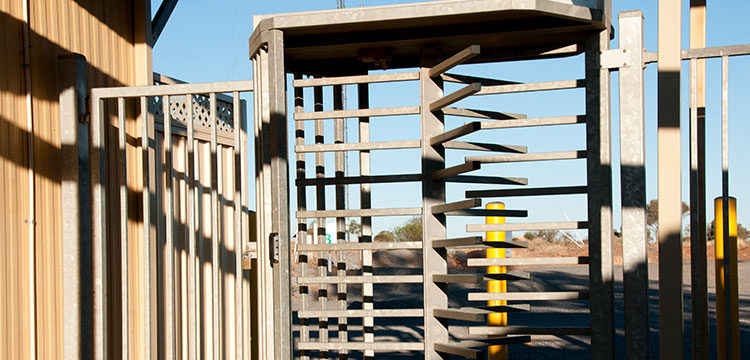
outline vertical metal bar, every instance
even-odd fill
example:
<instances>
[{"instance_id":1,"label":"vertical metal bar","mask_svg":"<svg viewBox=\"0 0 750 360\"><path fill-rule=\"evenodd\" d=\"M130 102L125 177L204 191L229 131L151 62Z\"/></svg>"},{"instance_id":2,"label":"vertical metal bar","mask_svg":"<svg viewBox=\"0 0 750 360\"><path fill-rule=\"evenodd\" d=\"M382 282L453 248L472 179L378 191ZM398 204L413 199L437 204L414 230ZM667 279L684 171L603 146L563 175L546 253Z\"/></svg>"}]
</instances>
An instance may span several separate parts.
<instances>
[{"instance_id":1,"label":"vertical metal bar","mask_svg":"<svg viewBox=\"0 0 750 360\"><path fill-rule=\"evenodd\" d=\"M301 179L306 178L306 174L305 153L296 153L296 178ZM297 86L294 90L295 113L299 113L304 112L304 89ZM307 199L305 186L297 186L297 211L307 211ZM307 224L305 219L298 219L297 230L297 244L305 244L307 241ZM300 311L306 311L309 307L309 289L307 285L299 285L300 299ZM299 121L295 121L295 145L304 145L305 128L305 122ZM300 318L300 342L310 342L309 331L307 318ZM298 259L300 266L300 276L307 276L308 266L308 252L301 252ZM309 360L307 350L300 350L300 358L303 360ZM302 79L301 75L295 73L295 79Z\"/></svg>"},{"instance_id":2,"label":"vertical metal bar","mask_svg":"<svg viewBox=\"0 0 750 360\"><path fill-rule=\"evenodd\" d=\"M690 64L691 77L690 94L690 167L690 221L691 253L691 291L692 325L692 349L693 359L708 359L709 353L708 308L708 292L706 226L705 162L705 59L691 59ZM690 48L705 48L706 32L706 0L690 0Z\"/></svg>"},{"instance_id":3,"label":"vertical metal bar","mask_svg":"<svg viewBox=\"0 0 750 360\"><path fill-rule=\"evenodd\" d=\"M193 98L193 94L187 94L186 96L187 148L187 164L186 168L188 185L187 204L188 259L187 260L188 266L187 283L188 291L188 307L187 311L188 317L188 359L193 360L197 358L197 316L196 299L198 295L196 292L196 221L196 205L198 193L195 183L196 176L194 139Z\"/></svg>"},{"instance_id":4,"label":"vertical metal bar","mask_svg":"<svg viewBox=\"0 0 750 360\"><path fill-rule=\"evenodd\" d=\"M732 300L733 296L732 291L732 285L735 281L732 277L731 267L736 263L735 252L732 246L732 241L730 232L729 189L729 145L728 112L729 108L728 103L728 66L729 68L728 56L722 56L722 125L721 129L722 135L722 215L724 259L724 297L725 319L724 324L717 324L717 326L724 326L724 344L718 344L719 347L725 347L725 359L735 359L733 353L736 346L733 342L732 322L735 320L731 319Z\"/></svg>"},{"instance_id":5,"label":"vertical metal bar","mask_svg":"<svg viewBox=\"0 0 750 360\"><path fill-rule=\"evenodd\" d=\"M89 295L91 291L91 215L91 197L88 177L88 125L80 120L85 111L86 87L86 62L83 56L77 54L63 55L58 58L59 72L60 137L62 157L61 208L67 219L66 224L62 229L62 255L63 358L70 359L80 358L84 355L82 349L91 349L91 301ZM99 114L95 113L92 118L98 119ZM33 256L33 242L30 250Z\"/></svg>"},{"instance_id":6,"label":"vertical metal bar","mask_svg":"<svg viewBox=\"0 0 750 360\"><path fill-rule=\"evenodd\" d=\"M172 182L174 178L174 173L173 158L172 154L173 150L171 126L171 118L169 102L169 96L163 96L162 105L163 109L165 150L165 154L164 163L168 170L166 171L167 177L165 184L165 194L166 198L165 215L165 226L166 238L165 247L166 255L164 267L164 277L166 285L164 297L165 310L165 323L164 327L165 341L165 358L170 360L174 359L175 343L174 288L174 198L172 188Z\"/></svg>"},{"instance_id":7,"label":"vertical metal bar","mask_svg":"<svg viewBox=\"0 0 750 360\"><path fill-rule=\"evenodd\" d=\"M149 151L151 137L149 131L151 119L148 110L148 97L140 97L141 139L142 174L143 186L142 194L143 206L143 237L141 246L142 256L142 272L143 280L142 287L144 295L144 301L142 330L144 338L143 349L143 356L146 360L151 358L151 328L150 324L151 316L151 276L150 278L151 264L150 248L151 240L151 203L150 198L151 194L150 179L153 174L150 170Z\"/></svg>"},{"instance_id":8,"label":"vertical metal bar","mask_svg":"<svg viewBox=\"0 0 750 360\"><path fill-rule=\"evenodd\" d=\"M614 359L614 319L613 286L612 201L611 156L610 91L609 70L600 66L600 52L609 49L609 30L605 30L591 37L586 42L585 66L586 70L587 161L589 244L590 317L591 329L591 357L595 359Z\"/></svg>"},{"instance_id":9,"label":"vertical metal bar","mask_svg":"<svg viewBox=\"0 0 750 360\"><path fill-rule=\"evenodd\" d=\"M432 274L447 274L446 248L433 248L432 240L446 238L446 214L434 214L431 210L433 206L446 203L445 179L434 180L429 176L425 176L422 182L422 196L423 216L422 220L423 232L424 314L424 329L425 359L441 358L434 348L434 343L448 340L448 333L446 325L433 316L433 309L446 309L448 305L447 291L446 284L433 282L431 278ZM443 97L443 82L441 77L431 78L429 74L430 68L441 60L438 54L426 49L422 55L420 74L421 124L421 137L422 141L421 156L422 174L428 174L445 168L445 150L442 145L432 146L429 139L444 132L444 116L442 111L431 112L429 104Z\"/></svg>"},{"instance_id":10,"label":"vertical metal bar","mask_svg":"<svg viewBox=\"0 0 750 360\"><path fill-rule=\"evenodd\" d=\"M318 275L322 277L327 276L328 268L328 252L324 251L320 251L318 255ZM325 157L323 152L315 152L316 163L316 178L325 178ZM325 185L316 185L316 204L317 210L325 210L326 206ZM317 244L326 244L326 218L317 218ZM318 340L321 342L328 342L328 317L319 317L319 333ZM315 120L314 126L315 130L315 144L324 144L324 120ZM314 111L318 112L323 111L323 88L319 86L314 88ZM318 290L318 301L322 310L327 309L327 295L328 285L323 282ZM327 359L329 355L327 350L321 350L318 355L322 359Z\"/></svg>"},{"instance_id":11,"label":"vertical metal bar","mask_svg":"<svg viewBox=\"0 0 750 360\"><path fill-rule=\"evenodd\" d=\"M94 330L93 337L93 358L98 360L105 359L108 353L108 337L105 335L109 328L108 319L107 289L108 269L107 216L106 191L106 168L105 164L106 156L105 142L106 130L106 118L104 112L104 101L96 97L92 97L91 104L93 117L91 124L91 151L90 155L91 163L92 207L93 218L92 225L93 281L94 300L93 305Z\"/></svg>"},{"instance_id":12,"label":"vertical metal bar","mask_svg":"<svg viewBox=\"0 0 750 360\"><path fill-rule=\"evenodd\" d=\"M625 50L630 64L619 69L620 129L622 219L624 308L626 352L627 359L649 359L648 288L648 263L647 250L646 205L644 111L643 14L639 11L628 11L619 13L619 26L620 30L619 43L620 49Z\"/></svg>"},{"instance_id":13,"label":"vertical metal bar","mask_svg":"<svg viewBox=\"0 0 750 360\"><path fill-rule=\"evenodd\" d=\"M281 359L292 358L291 291L289 218L288 147L288 137L286 111L286 77L284 61L284 38L281 30L269 30L269 48L267 61L269 77L269 107L271 124L270 128L271 174L272 178L271 187L273 199L271 208L273 217L272 229L274 233L278 234L279 252L278 262L274 272L274 298L275 304L274 313L276 317L274 329L276 332L274 337L276 342L274 355Z\"/></svg>"},{"instance_id":14,"label":"vertical metal bar","mask_svg":"<svg viewBox=\"0 0 750 360\"><path fill-rule=\"evenodd\" d=\"M364 283L362 286L362 310L373 310L373 283ZM371 217L361 217L361 234L359 242L364 243L372 243L372 221ZM370 134L369 117L359 117L358 121L359 143L366 143L370 141ZM372 250L362 250L362 276L373 276L373 259ZM369 109L369 84L366 83L362 84L358 84L358 109ZM364 342L369 343L374 342L374 321L373 317L364 317L362 322L363 324L363 338ZM371 209L371 184L364 183L360 185L360 205L361 209ZM370 150L364 150L359 152L360 172L360 176L368 176L371 174L370 163ZM366 360L374 359L374 350L365 350L362 357Z\"/></svg>"},{"instance_id":15,"label":"vertical metal bar","mask_svg":"<svg viewBox=\"0 0 750 360\"><path fill-rule=\"evenodd\" d=\"M239 360L243 359L243 321L244 313L243 309L242 286L243 279L242 260L244 239L242 236L242 204L241 189L243 176L241 172L241 159L240 155L241 149L241 128L242 120L240 115L241 111L241 105L239 92L235 91L233 94L233 120L234 142L233 150L234 154L234 195L233 199L234 209L234 225L235 279L235 324L236 349L235 358Z\"/></svg>"},{"instance_id":16,"label":"vertical metal bar","mask_svg":"<svg viewBox=\"0 0 750 360\"><path fill-rule=\"evenodd\" d=\"M334 120L334 142L338 144L344 144L344 123L347 119L339 118ZM345 195L346 185L342 184L337 184L335 188L336 204L336 210L342 210L346 208L346 202ZM335 177L345 177L345 152L339 151L335 153ZM333 110L344 110L343 90L343 86L339 85L333 87ZM346 310L347 306L347 286L344 282L337 285L337 293L340 310ZM339 341L344 342L348 342L347 323L347 317L337 318ZM339 244L345 241L345 217L338 217L336 220L336 239ZM338 250L336 267L338 276L342 277L346 276L346 268L345 253ZM348 359L348 350L339 350L339 359Z\"/></svg>"},{"instance_id":17,"label":"vertical metal bar","mask_svg":"<svg viewBox=\"0 0 750 360\"><path fill-rule=\"evenodd\" d=\"M228 337L224 336L226 328L225 326L224 315L225 300L224 291L226 283L224 281L224 272L221 267L224 262L223 254L226 247L224 234L224 208L225 196L224 171L224 148L222 144L218 144L218 136L215 157L216 161L217 195L217 199L216 203L217 211L217 225L216 229L217 241L215 242L217 251L217 259L215 271L212 273L217 285L218 291L218 302L215 303L214 310L218 316L214 320L214 324L217 324L219 331L218 335L219 339L219 359L226 357L226 349L229 345L227 341ZM217 136L218 134L218 124L222 121L217 118Z\"/></svg>"},{"instance_id":18,"label":"vertical metal bar","mask_svg":"<svg viewBox=\"0 0 750 360\"><path fill-rule=\"evenodd\" d=\"M129 318L128 299L129 295L128 282L128 228L128 209L127 176L126 139L125 122L125 98L121 97L117 99L118 101L118 131L119 161L118 167L120 171L119 183L120 207L120 217L119 221L120 231L121 262L120 266L121 276L121 326L122 332L121 336L122 356L124 359L128 359L129 341L128 326Z\"/></svg>"},{"instance_id":19,"label":"vertical metal bar","mask_svg":"<svg viewBox=\"0 0 750 360\"><path fill-rule=\"evenodd\" d=\"M682 216L680 156L680 81L681 59L680 55L681 17L673 14L681 14L681 0L660 0L658 12L658 136L658 195L659 263L660 358L683 358L683 317L681 221Z\"/></svg>"},{"instance_id":20,"label":"vertical metal bar","mask_svg":"<svg viewBox=\"0 0 750 360\"><path fill-rule=\"evenodd\" d=\"M246 100L241 100L241 121L239 125L240 135L240 179L241 183L240 190L240 199L242 220L241 224L242 228L242 244L249 242L255 236L250 234L251 228L249 216L249 211L247 191L248 184L247 151L247 111ZM243 294L243 307L244 311L243 316L243 324L244 328L243 333L243 359L249 359L253 356L252 349L253 333L250 326L253 323L251 317L253 316L250 298L250 289L249 278L251 274L248 270L248 274L242 273L242 286L241 290ZM240 251L245 251L243 246Z\"/></svg>"},{"instance_id":21,"label":"vertical metal bar","mask_svg":"<svg viewBox=\"0 0 750 360\"><path fill-rule=\"evenodd\" d=\"M212 343L213 359L219 359L219 348L220 344L219 335L219 278L220 274L219 265L219 247L218 200L218 185L217 138L216 93L209 93L210 106L209 111L210 140L211 184L211 240L212 248L211 252L212 256L211 264L212 298L212 326L213 332Z\"/></svg>"},{"instance_id":22,"label":"vertical metal bar","mask_svg":"<svg viewBox=\"0 0 750 360\"><path fill-rule=\"evenodd\" d=\"M259 284L258 299L260 315L258 325L260 342L259 355L265 359L274 358L276 343L273 334L275 317L273 311L274 290L273 283L273 270L269 238L271 231L271 172L270 135L271 112L268 105L270 94L269 86L268 55L265 50L260 50L254 61L257 67L254 77L258 83L259 94L256 98L256 111L257 115L255 140L256 146L256 165L258 170L256 179L258 219L258 260Z\"/></svg>"}]
</instances>

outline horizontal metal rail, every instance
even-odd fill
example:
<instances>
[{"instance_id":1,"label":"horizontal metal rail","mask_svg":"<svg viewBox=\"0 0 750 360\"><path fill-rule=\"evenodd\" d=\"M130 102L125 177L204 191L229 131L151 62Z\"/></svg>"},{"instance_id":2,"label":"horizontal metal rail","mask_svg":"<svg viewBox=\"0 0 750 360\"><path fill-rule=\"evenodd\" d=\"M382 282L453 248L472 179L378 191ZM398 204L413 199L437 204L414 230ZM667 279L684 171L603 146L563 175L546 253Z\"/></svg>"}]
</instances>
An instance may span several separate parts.
<instances>
[{"instance_id":1,"label":"horizontal metal rail","mask_svg":"<svg viewBox=\"0 0 750 360\"><path fill-rule=\"evenodd\" d=\"M435 146L449 141L472 133L481 130L481 122L470 122L431 138L429 143L433 146Z\"/></svg>"},{"instance_id":2,"label":"horizontal metal rail","mask_svg":"<svg viewBox=\"0 0 750 360\"><path fill-rule=\"evenodd\" d=\"M433 309L433 316L440 318L477 322L482 321L486 321L486 315L494 313L522 312L531 310L529 304L521 304L515 305L503 305L483 308L473 307L468 307L444 309Z\"/></svg>"},{"instance_id":3,"label":"horizontal metal rail","mask_svg":"<svg viewBox=\"0 0 750 360\"><path fill-rule=\"evenodd\" d=\"M478 162L465 162L465 163L435 171L430 174L430 179L435 180L444 179L449 177L454 176L468 172L474 171L480 169L482 163Z\"/></svg>"},{"instance_id":4,"label":"horizontal metal rail","mask_svg":"<svg viewBox=\"0 0 750 360\"><path fill-rule=\"evenodd\" d=\"M146 97L197 94L239 92L244 92L253 91L253 81L232 81L230 82L222 82L200 83L150 86L117 87L101 88L97 88L91 89L91 96L94 100L120 97L129 98L147 96Z\"/></svg>"},{"instance_id":5,"label":"horizontal metal rail","mask_svg":"<svg viewBox=\"0 0 750 360\"><path fill-rule=\"evenodd\" d=\"M480 124L481 129L490 129L513 128L525 127L544 126L566 125L573 124L582 124L586 122L586 115L573 115L571 116L548 117L536 118L531 118L501 121L482 121Z\"/></svg>"},{"instance_id":6,"label":"horizontal metal rail","mask_svg":"<svg viewBox=\"0 0 750 360\"><path fill-rule=\"evenodd\" d=\"M321 276L297 277L297 284L363 284L372 283L385 284L408 283L423 283L423 275L380 275L376 276Z\"/></svg>"},{"instance_id":7,"label":"horizontal metal rail","mask_svg":"<svg viewBox=\"0 0 750 360\"><path fill-rule=\"evenodd\" d=\"M295 184L299 186L338 185L359 184L387 183L400 182L420 182L423 178L422 174L403 174L399 175L385 175L363 176L344 177L324 178L318 178L296 179Z\"/></svg>"},{"instance_id":8,"label":"horizontal metal rail","mask_svg":"<svg viewBox=\"0 0 750 360\"><path fill-rule=\"evenodd\" d=\"M528 117L524 114L519 114L513 113L484 110L470 109L450 107L445 107L442 112L446 115L458 116L474 118L494 120L500 120L523 119Z\"/></svg>"},{"instance_id":9,"label":"horizontal metal rail","mask_svg":"<svg viewBox=\"0 0 750 360\"><path fill-rule=\"evenodd\" d=\"M420 317L424 316L424 309L354 309L350 310L312 310L298 311L298 318L309 318L332 317L340 318L359 317L382 317L386 318L407 317Z\"/></svg>"},{"instance_id":10,"label":"horizontal metal rail","mask_svg":"<svg viewBox=\"0 0 750 360\"><path fill-rule=\"evenodd\" d=\"M437 111L442 109L452 104L468 97L479 92L482 88L481 83L472 83L459 90L447 95L442 98L430 103L429 107L430 111Z\"/></svg>"},{"instance_id":11,"label":"horizontal metal rail","mask_svg":"<svg viewBox=\"0 0 750 360\"><path fill-rule=\"evenodd\" d=\"M589 257L585 256L580 257L544 257L522 258L475 258L467 259L467 266L473 267L478 266L545 266L549 265L553 266L564 265L585 265L589 263Z\"/></svg>"},{"instance_id":12,"label":"horizontal metal rail","mask_svg":"<svg viewBox=\"0 0 750 360\"><path fill-rule=\"evenodd\" d=\"M465 158L466 162L495 163L508 163L519 162L542 161L562 160L581 159L586 159L587 155L587 151L583 150L577 151L548 152L540 153L514 154L500 155L478 156L470 156Z\"/></svg>"},{"instance_id":13,"label":"horizontal metal rail","mask_svg":"<svg viewBox=\"0 0 750 360\"><path fill-rule=\"evenodd\" d=\"M508 185L528 185L528 178L512 177L490 176L455 175L457 176L452 176L445 179L446 182L463 183L491 184Z\"/></svg>"},{"instance_id":14,"label":"horizontal metal rail","mask_svg":"<svg viewBox=\"0 0 750 360\"><path fill-rule=\"evenodd\" d=\"M540 327L518 326L472 326L467 328L469 335L513 335L517 334L538 335L555 335L559 336L570 335L577 335L586 336L591 334L590 328L586 327Z\"/></svg>"},{"instance_id":15,"label":"horizontal metal rail","mask_svg":"<svg viewBox=\"0 0 750 360\"><path fill-rule=\"evenodd\" d=\"M408 72L404 73L385 74L369 75L364 75L337 77L312 78L308 79L297 79L293 81L293 87L303 87L326 86L337 85L360 84L408 81L415 80L419 80L420 76L419 72Z\"/></svg>"},{"instance_id":16,"label":"horizontal metal rail","mask_svg":"<svg viewBox=\"0 0 750 360\"><path fill-rule=\"evenodd\" d=\"M565 292L517 292L495 293L468 293L468 301L548 301L571 300L586 300L590 297L588 292L582 292L569 291Z\"/></svg>"},{"instance_id":17,"label":"horizontal metal rail","mask_svg":"<svg viewBox=\"0 0 750 360\"><path fill-rule=\"evenodd\" d=\"M750 44L742 44L740 45L736 45L712 47L703 48L683 49L681 51L681 59L684 60L701 59L737 56L743 56L750 55ZM645 52L643 61L646 63L653 63L658 61L658 52Z\"/></svg>"},{"instance_id":18,"label":"horizontal metal rail","mask_svg":"<svg viewBox=\"0 0 750 360\"><path fill-rule=\"evenodd\" d=\"M481 199L467 199L465 200L432 206L431 210L432 214L437 214L444 213L449 211L474 208L482 205Z\"/></svg>"},{"instance_id":19,"label":"horizontal metal rail","mask_svg":"<svg viewBox=\"0 0 750 360\"><path fill-rule=\"evenodd\" d=\"M392 352L393 351L424 351L424 343L420 342L299 342L297 349L300 350L357 350L361 351L365 350L382 351Z\"/></svg>"},{"instance_id":20,"label":"horizontal metal rail","mask_svg":"<svg viewBox=\"0 0 750 360\"><path fill-rule=\"evenodd\" d=\"M447 71L471 59L480 54L481 48L479 45L472 45L452 56L436 65L431 68L428 73L429 77L436 77L441 75Z\"/></svg>"},{"instance_id":21,"label":"horizontal metal rail","mask_svg":"<svg viewBox=\"0 0 750 360\"><path fill-rule=\"evenodd\" d=\"M520 82L514 81L494 79L482 77L459 74L446 73L441 75L441 78L446 82L458 83L465 84L475 83L477 82L482 84L482 86L504 85L517 84L521 84Z\"/></svg>"},{"instance_id":22,"label":"horizontal metal rail","mask_svg":"<svg viewBox=\"0 0 750 360\"><path fill-rule=\"evenodd\" d=\"M587 194L588 190L588 186L571 186L567 187L558 187L536 188L510 189L475 190L468 190L464 193L466 197L475 198L507 197L532 196L560 195L583 194Z\"/></svg>"},{"instance_id":23,"label":"horizontal metal rail","mask_svg":"<svg viewBox=\"0 0 750 360\"><path fill-rule=\"evenodd\" d=\"M490 216L513 217L528 217L528 210L495 209L464 209L462 210L456 210L450 211L443 213L447 216L472 216L485 217Z\"/></svg>"},{"instance_id":24,"label":"horizontal metal rail","mask_svg":"<svg viewBox=\"0 0 750 360\"><path fill-rule=\"evenodd\" d=\"M441 353L457 356L468 359L475 359L477 360L486 358L486 352L482 350L474 349L459 345L456 343L448 343L436 342L433 346L435 351Z\"/></svg>"},{"instance_id":25,"label":"horizontal metal rail","mask_svg":"<svg viewBox=\"0 0 750 360\"><path fill-rule=\"evenodd\" d=\"M374 250L395 250L406 249L413 250L417 249L421 250L423 246L422 242L418 242L380 242L358 243L346 243L324 244L297 244L297 251L303 252L306 251L351 251Z\"/></svg>"},{"instance_id":26,"label":"horizontal metal rail","mask_svg":"<svg viewBox=\"0 0 750 360\"><path fill-rule=\"evenodd\" d=\"M473 236L469 237L465 237L448 239L443 239L433 240L432 244L433 248L456 247L485 247L508 248L526 248L529 244L525 241L516 240L498 241L485 241L483 237L479 236Z\"/></svg>"},{"instance_id":27,"label":"horizontal metal rail","mask_svg":"<svg viewBox=\"0 0 750 360\"><path fill-rule=\"evenodd\" d=\"M496 280L507 280L505 281L525 280L530 278L530 274L528 272L512 270L505 273L495 274L434 274L432 277L432 281L438 283L450 283L473 284L482 284L487 281Z\"/></svg>"},{"instance_id":28,"label":"horizontal metal rail","mask_svg":"<svg viewBox=\"0 0 750 360\"><path fill-rule=\"evenodd\" d=\"M483 151L500 152L515 153L527 153L527 147L518 145L510 145L486 143L467 142L455 141L443 142L443 146L447 149L455 149L464 150Z\"/></svg>"},{"instance_id":29,"label":"horizontal metal rail","mask_svg":"<svg viewBox=\"0 0 750 360\"><path fill-rule=\"evenodd\" d=\"M499 94L528 92L554 90L572 89L585 87L585 80L581 79L577 80L570 80L556 81L532 83L512 84L488 86L483 86L482 90L474 95L482 95Z\"/></svg>"},{"instance_id":30,"label":"horizontal metal rail","mask_svg":"<svg viewBox=\"0 0 750 360\"><path fill-rule=\"evenodd\" d=\"M515 336L513 337L506 337L476 341L447 342L438 342L434 343L434 350L441 353L458 356L463 358L480 360L487 357L486 351L477 349L478 348L483 348L492 345L498 345L521 344L531 342L531 336Z\"/></svg>"},{"instance_id":31,"label":"horizontal metal rail","mask_svg":"<svg viewBox=\"0 0 750 360\"><path fill-rule=\"evenodd\" d=\"M568 221L566 222L550 222L528 223L495 224L471 224L467 225L467 232L477 232L500 231L520 231L543 230L563 230L586 229L588 228L588 221Z\"/></svg>"},{"instance_id":32,"label":"horizontal metal rail","mask_svg":"<svg viewBox=\"0 0 750 360\"><path fill-rule=\"evenodd\" d=\"M364 109L342 110L325 111L305 112L294 112L294 120L300 121L313 120L318 120L340 118L367 117L379 117L405 115L409 115L420 114L421 110L419 106L415 106L411 107L398 107L386 108Z\"/></svg>"},{"instance_id":33,"label":"horizontal metal rail","mask_svg":"<svg viewBox=\"0 0 750 360\"><path fill-rule=\"evenodd\" d=\"M358 143L325 144L305 145L295 145L294 151L298 153L327 152L332 151L358 151L373 150L396 149L400 149L421 148L421 140L408 140L406 141L390 141L380 142Z\"/></svg>"},{"instance_id":34,"label":"horizontal metal rail","mask_svg":"<svg viewBox=\"0 0 750 360\"><path fill-rule=\"evenodd\" d=\"M391 208L387 209L359 209L337 210L304 211L297 211L296 216L298 219L313 218L323 218L346 217L363 217L388 216L422 215L422 208Z\"/></svg>"}]
</instances>

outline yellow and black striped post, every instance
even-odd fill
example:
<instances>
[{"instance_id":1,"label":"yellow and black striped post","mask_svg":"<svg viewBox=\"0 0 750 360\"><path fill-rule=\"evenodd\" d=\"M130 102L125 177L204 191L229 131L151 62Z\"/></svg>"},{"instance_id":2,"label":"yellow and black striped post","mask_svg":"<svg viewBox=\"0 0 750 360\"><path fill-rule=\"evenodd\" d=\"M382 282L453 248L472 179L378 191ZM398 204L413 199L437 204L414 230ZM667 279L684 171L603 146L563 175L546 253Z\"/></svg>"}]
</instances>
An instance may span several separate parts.
<instances>
[{"instance_id":1,"label":"yellow and black striped post","mask_svg":"<svg viewBox=\"0 0 750 360\"><path fill-rule=\"evenodd\" d=\"M507 345L492 345L488 347L488 360L507 360L508 356ZM507 312L488 314L487 322L489 326L507 326ZM487 282L487 289L488 293L505 293L507 290L507 282L504 280L491 280ZM506 249L491 247L486 250L486 259L506 258ZM491 231L486 233L486 241L490 242L506 240L506 233L501 231ZM487 274L497 274L506 273L506 266L487 266ZM505 223L505 217L497 216L486 216L486 224L500 224ZM500 210L505 209L505 204L500 202L494 202L486 204L486 209L495 210ZM489 300L487 306L499 306L506 305L507 302L503 300Z\"/></svg>"}]
</instances>

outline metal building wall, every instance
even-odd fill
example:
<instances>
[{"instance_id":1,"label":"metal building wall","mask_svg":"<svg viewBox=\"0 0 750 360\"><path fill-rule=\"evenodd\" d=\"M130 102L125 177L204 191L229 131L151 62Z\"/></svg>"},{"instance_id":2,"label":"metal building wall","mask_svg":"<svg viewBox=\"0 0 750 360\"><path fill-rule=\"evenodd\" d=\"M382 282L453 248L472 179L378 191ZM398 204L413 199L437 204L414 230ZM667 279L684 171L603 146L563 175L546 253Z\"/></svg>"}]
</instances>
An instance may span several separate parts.
<instances>
[{"instance_id":1,"label":"metal building wall","mask_svg":"<svg viewBox=\"0 0 750 360\"><path fill-rule=\"evenodd\" d=\"M0 247L0 257L7 260L0 270L0 358L19 359L33 358L59 358L63 355L62 302L62 230L66 225L66 219L61 207L62 155L58 98L58 55L73 52L83 54L87 59L87 87L136 85L138 72L144 72L143 62L136 64L134 13L136 3L148 10L148 1L114 0L46 0L40 1L0 0L0 46L3 56L0 66L0 190L0 232L3 240ZM28 4L30 54L29 65L31 79L33 126L27 126L23 57L24 3ZM29 192L29 167L35 171L33 198L35 228L33 235L28 232ZM128 133L135 134L136 125L132 115L128 120ZM133 181L140 175L136 167L127 174ZM137 216L130 224L134 233L139 233ZM34 292L30 291L30 275L36 278ZM29 257L31 239L33 242L33 266ZM36 306L32 314L30 307L33 302ZM132 324L130 329L136 329L138 324ZM30 158L29 140L32 144Z\"/></svg>"}]
</instances>

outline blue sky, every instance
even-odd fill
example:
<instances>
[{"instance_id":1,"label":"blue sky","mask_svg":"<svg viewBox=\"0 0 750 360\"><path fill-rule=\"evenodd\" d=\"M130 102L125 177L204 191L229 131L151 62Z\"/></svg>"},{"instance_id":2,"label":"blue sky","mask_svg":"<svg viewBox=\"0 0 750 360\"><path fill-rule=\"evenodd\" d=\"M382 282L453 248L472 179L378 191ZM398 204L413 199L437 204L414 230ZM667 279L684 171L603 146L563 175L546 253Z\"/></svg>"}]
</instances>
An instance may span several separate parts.
<instances>
[{"instance_id":1,"label":"blue sky","mask_svg":"<svg viewBox=\"0 0 750 360\"><path fill-rule=\"evenodd\" d=\"M181 0L154 49L154 71L190 82L203 82L251 79L251 65L248 58L248 38L251 32L253 15L300 11L334 9L336 0L302 1L298 0L256 1L225 0L215 1ZM750 188L750 154L745 150L746 134L750 133L750 56L730 58L729 99L730 133L730 193L738 199L739 223L750 224ZM531 117L580 114L584 111L583 91L570 90L512 95L498 95L465 99L458 106L523 113ZM525 82L575 79L583 77L583 61L581 56L568 59L466 66L456 69L456 73L471 74ZM547 128L492 131L470 135L469 140L527 145L530 152L560 151L584 149L585 133L581 125ZM721 60L707 61L707 188L709 222L713 217L713 198L720 195L721 153ZM499 174L529 178L529 186L577 185L585 183L585 164L583 159L550 163L534 163L485 166L478 175ZM746 16L750 11L750 1L733 0L729 1L709 1L707 47L750 43ZM582 220L586 218L585 196L560 196L531 199L511 198L506 201L508 208L529 209L529 221ZM650 200L657 196L656 89L656 63L646 67L645 105L646 109L647 193ZM420 207L419 184L373 185L373 207ZM419 150L373 151L373 173L413 173L419 169ZM415 116L393 119L384 118L372 121L372 141L416 139L419 135L419 120ZM418 104L418 87L417 83L392 86L372 86L371 107L405 106ZM648 51L657 51L657 0L613 0L613 14L626 10L641 9L645 18L645 46ZM683 200L688 201L688 63L683 61L682 95L683 161L682 186ZM612 75L612 129L615 140L620 136L617 100L617 73ZM463 200L463 190L494 188L486 185L448 185L448 201ZM449 236L464 235L463 224L482 221L478 219L449 219ZM388 0L348 0L347 7L384 5L408 2ZM404 218L381 218L374 221L375 232L403 223ZM619 148L617 140L613 149L615 195L619 193ZM683 1L683 49L688 47L688 1ZM447 157L448 166L460 163L470 152L452 151ZM350 153L349 175L358 173L355 153ZM619 228L619 194L614 197L615 228ZM352 186L350 206L359 207L357 189ZM458 126L466 120L448 117L446 128ZM356 140L354 120L350 120L349 140ZM308 157L308 177L314 176L313 157ZM333 209L333 190L329 188L327 207ZM308 206L314 208L314 196L310 187ZM311 143L312 123L309 123L307 143ZM332 142L332 129L326 133L326 143ZM346 107L356 106L351 95ZM333 155L326 158L326 164L333 165ZM250 203L254 209L254 193L250 193ZM616 37L611 43L612 48L618 47ZM447 87L446 94L457 88ZM154 0L153 13L159 5ZM331 106L327 99L326 110Z\"/></svg>"}]
</instances>

